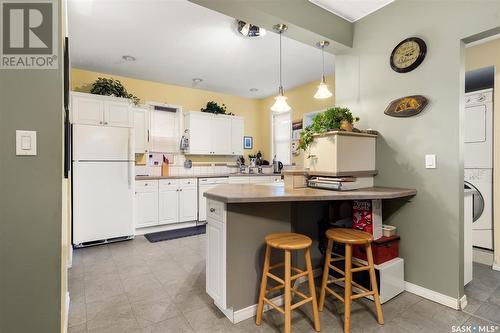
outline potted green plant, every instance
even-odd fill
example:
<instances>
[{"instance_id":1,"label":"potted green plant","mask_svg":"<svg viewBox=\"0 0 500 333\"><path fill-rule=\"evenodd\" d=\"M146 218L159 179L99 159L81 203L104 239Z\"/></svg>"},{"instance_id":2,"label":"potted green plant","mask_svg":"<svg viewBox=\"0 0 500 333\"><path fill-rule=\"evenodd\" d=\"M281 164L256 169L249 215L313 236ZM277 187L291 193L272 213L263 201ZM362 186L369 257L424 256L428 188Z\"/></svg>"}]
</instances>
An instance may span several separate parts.
<instances>
[{"instance_id":1,"label":"potted green plant","mask_svg":"<svg viewBox=\"0 0 500 333\"><path fill-rule=\"evenodd\" d=\"M216 114L230 115L234 115L233 113L227 112L227 108L224 103L222 106L218 105L219 104L214 101L209 101L206 106L205 108L201 108L201 111L204 112Z\"/></svg>"},{"instance_id":2,"label":"potted green plant","mask_svg":"<svg viewBox=\"0 0 500 333\"><path fill-rule=\"evenodd\" d=\"M136 96L127 92L127 91L120 81L110 78L110 79L99 77L92 85L90 92L93 94L101 95L118 97L131 99L136 106L139 102L139 98Z\"/></svg>"},{"instance_id":3,"label":"potted green plant","mask_svg":"<svg viewBox=\"0 0 500 333\"><path fill-rule=\"evenodd\" d=\"M359 117L354 117L348 108L337 107L333 107L321 113L319 113L312 119L312 124L306 127L300 134L300 138L298 148L302 150L306 151L314 139L314 135L337 130L352 131L355 122L359 121Z\"/></svg>"}]
</instances>

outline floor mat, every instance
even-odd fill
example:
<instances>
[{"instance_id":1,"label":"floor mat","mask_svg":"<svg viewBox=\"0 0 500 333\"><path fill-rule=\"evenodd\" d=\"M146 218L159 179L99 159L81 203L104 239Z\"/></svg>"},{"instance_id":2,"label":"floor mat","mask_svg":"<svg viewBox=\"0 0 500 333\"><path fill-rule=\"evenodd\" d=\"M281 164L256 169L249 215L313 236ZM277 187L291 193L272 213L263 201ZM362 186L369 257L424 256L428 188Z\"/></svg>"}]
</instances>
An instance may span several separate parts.
<instances>
[{"instance_id":1,"label":"floor mat","mask_svg":"<svg viewBox=\"0 0 500 333\"><path fill-rule=\"evenodd\" d=\"M206 232L206 225L196 226L192 227L165 231L146 234L144 236L148 241L153 243L161 241L169 240L186 237L203 234L207 233Z\"/></svg>"}]
</instances>

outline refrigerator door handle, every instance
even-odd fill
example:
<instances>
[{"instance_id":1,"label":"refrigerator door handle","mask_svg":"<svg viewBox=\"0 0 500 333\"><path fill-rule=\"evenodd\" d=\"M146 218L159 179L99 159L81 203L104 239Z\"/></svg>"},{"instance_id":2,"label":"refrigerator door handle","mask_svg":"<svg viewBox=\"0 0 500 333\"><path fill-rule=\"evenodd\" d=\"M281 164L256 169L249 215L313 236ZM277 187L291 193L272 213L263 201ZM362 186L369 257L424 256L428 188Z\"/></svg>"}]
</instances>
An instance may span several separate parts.
<instances>
[{"instance_id":1,"label":"refrigerator door handle","mask_svg":"<svg viewBox=\"0 0 500 333\"><path fill-rule=\"evenodd\" d=\"M132 189L133 180L133 176L134 172L133 167L134 163L133 162L129 162L128 165L128 185L129 189Z\"/></svg>"}]
</instances>

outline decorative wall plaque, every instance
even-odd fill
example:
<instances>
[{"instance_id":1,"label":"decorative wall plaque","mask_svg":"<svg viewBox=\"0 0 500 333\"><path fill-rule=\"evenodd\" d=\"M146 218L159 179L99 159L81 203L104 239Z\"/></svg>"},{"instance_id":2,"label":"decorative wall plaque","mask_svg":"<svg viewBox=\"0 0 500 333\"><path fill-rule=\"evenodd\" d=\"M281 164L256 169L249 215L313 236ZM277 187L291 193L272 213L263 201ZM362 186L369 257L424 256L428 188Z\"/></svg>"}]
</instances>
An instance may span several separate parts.
<instances>
[{"instance_id":1,"label":"decorative wall plaque","mask_svg":"<svg viewBox=\"0 0 500 333\"><path fill-rule=\"evenodd\" d=\"M427 98L421 95L414 95L412 96L402 97L391 102L384 112L387 115L394 117L409 117L414 116L418 114L427 106L428 102Z\"/></svg>"}]
</instances>

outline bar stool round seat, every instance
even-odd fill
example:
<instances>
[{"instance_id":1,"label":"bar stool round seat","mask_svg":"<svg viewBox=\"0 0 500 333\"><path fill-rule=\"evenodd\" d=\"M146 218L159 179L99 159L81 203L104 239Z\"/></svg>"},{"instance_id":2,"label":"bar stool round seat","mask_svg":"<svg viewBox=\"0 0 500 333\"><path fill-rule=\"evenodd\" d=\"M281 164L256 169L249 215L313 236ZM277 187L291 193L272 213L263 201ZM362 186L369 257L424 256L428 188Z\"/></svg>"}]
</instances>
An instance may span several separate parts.
<instances>
[{"instance_id":1,"label":"bar stool round seat","mask_svg":"<svg viewBox=\"0 0 500 333\"><path fill-rule=\"evenodd\" d=\"M366 232L359 230L343 228L335 228L327 230L326 234L327 238L339 243L345 244L349 244L360 245L370 243L373 239L372 235Z\"/></svg>"},{"instance_id":2,"label":"bar stool round seat","mask_svg":"<svg viewBox=\"0 0 500 333\"><path fill-rule=\"evenodd\" d=\"M312 243L312 239L307 236L301 234L293 233L275 233L265 236L265 243L273 248L285 250L301 250L310 247Z\"/></svg>"}]
</instances>

